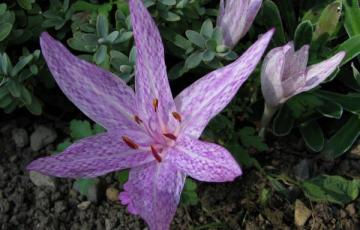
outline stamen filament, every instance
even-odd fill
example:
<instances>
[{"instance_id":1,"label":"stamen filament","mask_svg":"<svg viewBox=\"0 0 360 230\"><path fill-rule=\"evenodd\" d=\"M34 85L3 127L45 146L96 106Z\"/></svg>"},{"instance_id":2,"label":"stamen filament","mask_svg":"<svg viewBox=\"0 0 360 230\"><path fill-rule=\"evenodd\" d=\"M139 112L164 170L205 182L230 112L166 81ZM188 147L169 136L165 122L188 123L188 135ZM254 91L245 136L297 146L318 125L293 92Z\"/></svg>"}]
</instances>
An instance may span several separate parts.
<instances>
[{"instance_id":1,"label":"stamen filament","mask_svg":"<svg viewBox=\"0 0 360 230\"><path fill-rule=\"evenodd\" d=\"M144 122L136 115L134 117L135 122L140 125L140 124Z\"/></svg>"},{"instance_id":2,"label":"stamen filament","mask_svg":"<svg viewBox=\"0 0 360 230\"><path fill-rule=\"evenodd\" d=\"M157 112L158 108L158 100L156 97L155 100L154 98L152 102L155 112Z\"/></svg>"},{"instance_id":3,"label":"stamen filament","mask_svg":"<svg viewBox=\"0 0 360 230\"><path fill-rule=\"evenodd\" d=\"M132 140L128 137L126 136L122 136L122 138L125 144L127 144L130 148L135 149L139 149L139 145L138 145Z\"/></svg>"},{"instance_id":4,"label":"stamen filament","mask_svg":"<svg viewBox=\"0 0 360 230\"><path fill-rule=\"evenodd\" d=\"M176 112L172 112L173 117L178 121L181 122L182 120L182 118L180 114Z\"/></svg>"},{"instance_id":5,"label":"stamen filament","mask_svg":"<svg viewBox=\"0 0 360 230\"><path fill-rule=\"evenodd\" d=\"M177 138L174 134L170 133L163 133L164 136L170 139L175 141Z\"/></svg>"},{"instance_id":6,"label":"stamen filament","mask_svg":"<svg viewBox=\"0 0 360 230\"><path fill-rule=\"evenodd\" d=\"M158 152L154 146L153 145L149 146L151 147L151 150L154 157L159 163L160 161L161 163L162 159L158 153Z\"/></svg>"}]
</instances>

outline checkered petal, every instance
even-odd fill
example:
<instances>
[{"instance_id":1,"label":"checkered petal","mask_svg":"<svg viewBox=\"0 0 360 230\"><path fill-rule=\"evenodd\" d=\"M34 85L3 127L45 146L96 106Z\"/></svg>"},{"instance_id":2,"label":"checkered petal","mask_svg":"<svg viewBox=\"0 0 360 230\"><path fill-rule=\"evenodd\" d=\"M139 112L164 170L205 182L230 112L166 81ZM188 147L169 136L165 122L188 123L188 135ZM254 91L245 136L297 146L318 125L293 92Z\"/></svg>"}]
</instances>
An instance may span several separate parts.
<instances>
[{"instance_id":1,"label":"checkered petal","mask_svg":"<svg viewBox=\"0 0 360 230\"><path fill-rule=\"evenodd\" d=\"M229 47L234 47L241 38L244 37L250 28L261 6L262 0L220 0L219 14L217 20L217 25L222 32L225 45Z\"/></svg>"},{"instance_id":2,"label":"checkered petal","mask_svg":"<svg viewBox=\"0 0 360 230\"><path fill-rule=\"evenodd\" d=\"M265 34L256 42L239 58L233 63L215 71L211 72L188 87L175 98L175 102L178 110L183 116L183 133L189 134L196 138L200 136L203 130L210 120L222 110L229 103L243 83L249 76L255 68L262 56L273 34L274 30L271 30Z\"/></svg>"},{"instance_id":3,"label":"checkered petal","mask_svg":"<svg viewBox=\"0 0 360 230\"><path fill-rule=\"evenodd\" d=\"M48 157L40 158L32 162L27 166L27 170L40 172L46 175L59 177L74 178L88 177L87 178L100 176L115 171L140 165L154 160L149 148L149 152L138 149L132 149L122 141L122 136L126 136L133 140L136 140L139 145L149 146L151 143L151 139L145 134L137 131L129 132L115 132L113 131L80 140L69 147L62 153L53 155Z\"/></svg>"},{"instance_id":4,"label":"checkered petal","mask_svg":"<svg viewBox=\"0 0 360 230\"><path fill-rule=\"evenodd\" d=\"M190 137L182 137L175 146L168 151L166 160L168 160L172 163L181 171L197 180L209 182L218 182L233 181L234 179L242 174L240 167L230 153L222 147L218 145L201 141Z\"/></svg>"},{"instance_id":5,"label":"checkered petal","mask_svg":"<svg viewBox=\"0 0 360 230\"><path fill-rule=\"evenodd\" d=\"M147 223L151 230L167 230L170 228L170 224L175 214L177 206L179 202L182 189L185 182L185 174L184 174L177 170L175 166L169 162L165 162L158 163L150 163L131 169L128 182L124 186L124 192L120 193L119 198L124 205L126 205L129 212L136 215L140 215Z\"/></svg>"},{"instance_id":6,"label":"checkered petal","mask_svg":"<svg viewBox=\"0 0 360 230\"><path fill-rule=\"evenodd\" d=\"M132 89L125 84L122 80L111 73L104 70L92 64L78 58L73 55L59 42L55 40L47 33L43 33L40 38L40 42L42 53L53 76L61 89L68 98L85 114L93 120L109 130L116 127L133 127L135 124L133 120L135 97Z\"/></svg>"},{"instance_id":7,"label":"checkered petal","mask_svg":"<svg viewBox=\"0 0 360 230\"><path fill-rule=\"evenodd\" d=\"M162 121L166 122L170 112L174 111L175 107L167 76L164 58L164 50L162 41L157 26L141 0L130 0L129 4L137 57L136 58L136 71L135 88L138 107L142 119L149 120L154 112L154 101L157 100L157 116L160 116L160 124Z\"/></svg>"},{"instance_id":8,"label":"checkered petal","mask_svg":"<svg viewBox=\"0 0 360 230\"><path fill-rule=\"evenodd\" d=\"M312 89L319 85L322 82L338 67L345 56L345 52L340 52L338 53L332 57L320 63L310 66L307 68L306 77L306 81L305 85L301 90L301 92L307 91Z\"/></svg>"}]
</instances>

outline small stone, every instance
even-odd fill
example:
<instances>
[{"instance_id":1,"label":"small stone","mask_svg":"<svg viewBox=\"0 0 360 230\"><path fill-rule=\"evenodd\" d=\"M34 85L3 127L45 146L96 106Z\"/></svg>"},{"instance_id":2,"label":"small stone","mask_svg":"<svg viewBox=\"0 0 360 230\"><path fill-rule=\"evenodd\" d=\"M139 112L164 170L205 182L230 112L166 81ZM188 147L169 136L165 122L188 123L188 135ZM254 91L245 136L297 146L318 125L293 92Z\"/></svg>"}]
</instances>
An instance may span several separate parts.
<instances>
[{"instance_id":1,"label":"small stone","mask_svg":"<svg viewBox=\"0 0 360 230\"><path fill-rule=\"evenodd\" d=\"M86 197L88 198L88 200L97 203L99 199L101 194L101 184L99 179L97 178L96 177L95 182L92 186L89 187Z\"/></svg>"},{"instance_id":2,"label":"small stone","mask_svg":"<svg viewBox=\"0 0 360 230\"><path fill-rule=\"evenodd\" d=\"M294 174L297 179L302 180L308 179L310 176L310 161L306 159L301 161L295 166L294 170Z\"/></svg>"},{"instance_id":3,"label":"small stone","mask_svg":"<svg viewBox=\"0 0 360 230\"><path fill-rule=\"evenodd\" d=\"M34 171L30 171L29 175L30 179L34 185L39 186L37 187L42 187L42 186L51 188L55 189L55 183L54 179L50 177Z\"/></svg>"},{"instance_id":4,"label":"small stone","mask_svg":"<svg viewBox=\"0 0 360 230\"><path fill-rule=\"evenodd\" d=\"M92 201L84 201L77 205L77 207L81 210L85 210L90 206L91 202Z\"/></svg>"},{"instance_id":5,"label":"small stone","mask_svg":"<svg viewBox=\"0 0 360 230\"><path fill-rule=\"evenodd\" d=\"M356 210L353 203L352 203L348 205L347 205L345 209L348 213L350 216L354 216L356 214Z\"/></svg>"},{"instance_id":6,"label":"small stone","mask_svg":"<svg viewBox=\"0 0 360 230\"><path fill-rule=\"evenodd\" d=\"M64 202L62 201L57 201L56 203L55 201L54 209L55 213L59 214L64 211L66 210L66 206Z\"/></svg>"},{"instance_id":7,"label":"small stone","mask_svg":"<svg viewBox=\"0 0 360 230\"><path fill-rule=\"evenodd\" d=\"M115 188L109 187L111 188L107 188L106 192L106 196L109 201L114 202L118 202L118 200L119 190Z\"/></svg>"},{"instance_id":8,"label":"small stone","mask_svg":"<svg viewBox=\"0 0 360 230\"><path fill-rule=\"evenodd\" d=\"M20 129L13 129L12 132L12 138L15 143L16 147L21 148L25 147L29 143L29 139L27 131L24 129L18 128Z\"/></svg>"},{"instance_id":9,"label":"small stone","mask_svg":"<svg viewBox=\"0 0 360 230\"><path fill-rule=\"evenodd\" d=\"M311 215L311 210L307 208L305 204L301 201L297 199L295 202L295 215L294 213L295 220L295 224L300 227L304 226L307 221Z\"/></svg>"},{"instance_id":10,"label":"small stone","mask_svg":"<svg viewBox=\"0 0 360 230\"><path fill-rule=\"evenodd\" d=\"M354 147L351 149L350 153L350 157L358 159L360 158L360 144L359 142L353 145Z\"/></svg>"},{"instance_id":11,"label":"small stone","mask_svg":"<svg viewBox=\"0 0 360 230\"><path fill-rule=\"evenodd\" d=\"M31 148L33 151L37 151L41 149L49 144L53 143L56 139L57 138L57 134L54 130L42 125L40 125L36 127L35 131L31 134L30 138L30 142Z\"/></svg>"},{"instance_id":12,"label":"small stone","mask_svg":"<svg viewBox=\"0 0 360 230\"><path fill-rule=\"evenodd\" d=\"M340 210L340 218L342 218L342 219L346 217L347 215L347 214L344 210Z\"/></svg>"},{"instance_id":13,"label":"small stone","mask_svg":"<svg viewBox=\"0 0 360 230\"><path fill-rule=\"evenodd\" d=\"M112 224L110 219L105 219L105 230L111 230L113 228L113 224Z\"/></svg>"}]
</instances>

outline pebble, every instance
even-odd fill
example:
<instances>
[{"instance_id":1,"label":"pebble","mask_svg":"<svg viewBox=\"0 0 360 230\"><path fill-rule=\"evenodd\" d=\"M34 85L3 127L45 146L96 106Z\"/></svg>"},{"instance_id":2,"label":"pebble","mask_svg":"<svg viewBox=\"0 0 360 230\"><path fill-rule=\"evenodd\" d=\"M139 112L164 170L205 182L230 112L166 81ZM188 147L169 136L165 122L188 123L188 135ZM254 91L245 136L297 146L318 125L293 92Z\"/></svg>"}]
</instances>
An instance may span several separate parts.
<instances>
[{"instance_id":1,"label":"pebble","mask_svg":"<svg viewBox=\"0 0 360 230\"><path fill-rule=\"evenodd\" d=\"M56 203L55 201L54 209L55 213L59 214L67 209L66 205L65 205L64 201L57 201Z\"/></svg>"},{"instance_id":2,"label":"pebble","mask_svg":"<svg viewBox=\"0 0 360 230\"><path fill-rule=\"evenodd\" d=\"M302 160L296 165L294 169L294 173L295 177L299 180L304 180L309 178L310 176L310 170L311 164L309 160L305 159L303 160Z\"/></svg>"},{"instance_id":3,"label":"pebble","mask_svg":"<svg viewBox=\"0 0 360 230\"><path fill-rule=\"evenodd\" d=\"M32 171L30 171L29 176L32 183L39 187L43 187L42 186L51 188L55 189L56 186L55 183L54 179L48 176L42 174L38 172Z\"/></svg>"},{"instance_id":4,"label":"pebble","mask_svg":"<svg viewBox=\"0 0 360 230\"><path fill-rule=\"evenodd\" d=\"M31 134L30 138L30 142L31 148L33 151L37 151L41 149L49 144L53 143L56 139L57 137L57 133L52 129L42 125L40 125L36 127L34 132Z\"/></svg>"},{"instance_id":5,"label":"pebble","mask_svg":"<svg viewBox=\"0 0 360 230\"><path fill-rule=\"evenodd\" d=\"M86 197L87 197L89 201L96 202L94 203L98 202L99 199L101 194L100 187L102 186L100 186L101 184L99 179L97 178L96 177L94 185L90 186L87 193Z\"/></svg>"},{"instance_id":6,"label":"pebble","mask_svg":"<svg viewBox=\"0 0 360 230\"><path fill-rule=\"evenodd\" d=\"M347 205L345 209L348 213L350 216L354 216L356 214L356 210L353 203L352 203L348 205Z\"/></svg>"},{"instance_id":7,"label":"pebble","mask_svg":"<svg viewBox=\"0 0 360 230\"><path fill-rule=\"evenodd\" d=\"M110 187L106 189L106 196L109 201L114 202L118 202L118 200L119 190L115 188Z\"/></svg>"},{"instance_id":8,"label":"pebble","mask_svg":"<svg viewBox=\"0 0 360 230\"><path fill-rule=\"evenodd\" d=\"M84 201L77 205L77 207L81 210L85 210L90 206L91 202L92 201Z\"/></svg>"},{"instance_id":9,"label":"pebble","mask_svg":"<svg viewBox=\"0 0 360 230\"><path fill-rule=\"evenodd\" d=\"M295 202L295 212L294 216L295 220L295 224L299 227L300 227L304 226L307 221L311 215L311 210L307 208L305 204L301 201L297 199Z\"/></svg>"},{"instance_id":10,"label":"pebble","mask_svg":"<svg viewBox=\"0 0 360 230\"><path fill-rule=\"evenodd\" d=\"M12 138L15 143L16 147L21 148L22 148L28 145L29 143L29 139L27 131L25 129L17 128L12 130Z\"/></svg>"}]
</instances>

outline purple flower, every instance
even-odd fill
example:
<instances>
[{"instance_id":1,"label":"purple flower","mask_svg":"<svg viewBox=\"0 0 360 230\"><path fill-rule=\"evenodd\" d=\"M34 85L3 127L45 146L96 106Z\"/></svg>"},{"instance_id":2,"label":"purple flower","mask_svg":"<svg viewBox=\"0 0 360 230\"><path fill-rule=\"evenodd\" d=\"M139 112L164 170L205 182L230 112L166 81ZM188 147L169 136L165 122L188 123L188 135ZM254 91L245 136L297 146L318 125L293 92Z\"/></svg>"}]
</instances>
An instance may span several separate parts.
<instances>
[{"instance_id":1,"label":"purple flower","mask_svg":"<svg viewBox=\"0 0 360 230\"><path fill-rule=\"evenodd\" d=\"M227 1L221 0L220 4L219 13L217 20L217 25L222 32L224 45L233 48L242 37L244 37L250 28L262 4L262 0L225 0Z\"/></svg>"},{"instance_id":2,"label":"purple flower","mask_svg":"<svg viewBox=\"0 0 360 230\"><path fill-rule=\"evenodd\" d=\"M320 63L307 67L309 47L308 45L303 46L302 48L295 52L293 42L290 42L284 46L273 49L266 56L262 66L261 79L262 92L265 100L265 109L262 124L264 128L270 121L272 116L280 105L284 103L290 98L302 92L310 90L316 87L322 82L338 67L345 56L345 52L340 52L328 59Z\"/></svg>"},{"instance_id":3,"label":"purple flower","mask_svg":"<svg viewBox=\"0 0 360 230\"><path fill-rule=\"evenodd\" d=\"M236 61L229 65L208 74L194 83L183 91L174 99L169 86L164 59L164 50L158 29L141 0L129 0L135 43L137 49L135 93L124 82L114 75L74 56L61 44L46 33L42 34L40 42L42 51L50 70L58 84L67 97L90 118L106 128L108 132L78 141L61 153L53 156L41 158L32 162L27 168L52 176L73 178L84 177L94 177L131 167L128 181L119 197L122 203L127 205L129 212L140 215L152 229L160 230L168 229L177 207L186 175L202 181L215 182L231 181L242 174L241 169L228 151L221 146L198 140L207 123L227 105L256 66L272 37L273 31L267 32Z\"/></svg>"}]
</instances>

